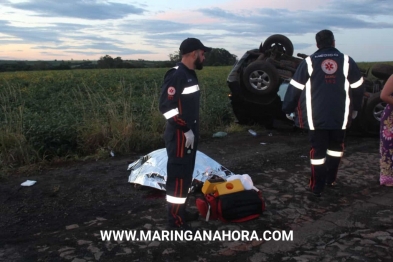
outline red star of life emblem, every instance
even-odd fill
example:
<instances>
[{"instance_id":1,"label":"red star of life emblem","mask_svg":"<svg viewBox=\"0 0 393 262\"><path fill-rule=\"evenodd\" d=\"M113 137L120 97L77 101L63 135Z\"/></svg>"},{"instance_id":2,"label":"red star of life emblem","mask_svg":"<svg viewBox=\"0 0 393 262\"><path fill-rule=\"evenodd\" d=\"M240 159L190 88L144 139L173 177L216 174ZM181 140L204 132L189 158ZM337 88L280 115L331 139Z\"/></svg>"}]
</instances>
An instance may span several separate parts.
<instances>
[{"instance_id":1,"label":"red star of life emblem","mask_svg":"<svg viewBox=\"0 0 393 262\"><path fill-rule=\"evenodd\" d=\"M176 93L176 89L175 88L171 86L170 88L169 86L167 93L168 91L168 95L172 96Z\"/></svg>"},{"instance_id":2,"label":"red star of life emblem","mask_svg":"<svg viewBox=\"0 0 393 262\"><path fill-rule=\"evenodd\" d=\"M327 63L325 66L326 69L330 71L331 70L333 69L333 65L331 63Z\"/></svg>"},{"instance_id":3,"label":"red star of life emblem","mask_svg":"<svg viewBox=\"0 0 393 262\"><path fill-rule=\"evenodd\" d=\"M327 74L334 74L337 70L338 67L336 61L335 61L331 59L326 59L322 62L321 66L322 70Z\"/></svg>"}]
</instances>

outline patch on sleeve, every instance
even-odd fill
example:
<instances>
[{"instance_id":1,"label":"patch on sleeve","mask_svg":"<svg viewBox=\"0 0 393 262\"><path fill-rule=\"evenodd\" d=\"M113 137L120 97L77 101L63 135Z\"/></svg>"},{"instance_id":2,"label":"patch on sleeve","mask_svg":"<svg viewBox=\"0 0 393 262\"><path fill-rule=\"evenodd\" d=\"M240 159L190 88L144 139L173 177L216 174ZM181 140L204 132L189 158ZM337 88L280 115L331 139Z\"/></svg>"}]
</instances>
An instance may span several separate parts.
<instances>
[{"instance_id":1,"label":"patch on sleeve","mask_svg":"<svg viewBox=\"0 0 393 262\"><path fill-rule=\"evenodd\" d=\"M321 66L322 70L327 74L334 74L337 70L338 67L336 61L335 61L331 59L326 59L322 62Z\"/></svg>"},{"instance_id":2,"label":"patch on sleeve","mask_svg":"<svg viewBox=\"0 0 393 262\"><path fill-rule=\"evenodd\" d=\"M171 87L168 88L168 92L167 90L169 96L174 96L176 92L176 89L175 88L171 86Z\"/></svg>"}]
</instances>

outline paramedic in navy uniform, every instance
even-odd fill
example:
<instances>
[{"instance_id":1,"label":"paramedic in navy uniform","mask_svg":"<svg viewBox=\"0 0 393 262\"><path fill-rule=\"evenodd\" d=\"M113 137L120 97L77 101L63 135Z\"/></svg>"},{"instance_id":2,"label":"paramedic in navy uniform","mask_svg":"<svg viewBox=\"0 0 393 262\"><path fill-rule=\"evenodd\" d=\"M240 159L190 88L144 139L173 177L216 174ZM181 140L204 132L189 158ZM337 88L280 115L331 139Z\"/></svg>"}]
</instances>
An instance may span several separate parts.
<instances>
[{"instance_id":1,"label":"paramedic in navy uniform","mask_svg":"<svg viewBox=\"0 0 393 262\"><path fill-rule=\"evenodd\" d=\"M320 197L325 185L334 187L340 162L344 151L344 142L346 130L361 107L364 90L362 85L363 81L362 75L357 65L352 58L336 49L334 35L330 30L322 30L316 34L316 42L318 49L315 53L308 57L300 64L291 80L283 103L282 110L291 119L291 113L295 113L295 124L301 128L308 129L309 139L311 146L310 156L311 166L311 176L309 186L314 196Z\"/></svg>"},{"instance_id":2,"label":"paramedic in navy uniform","mask_svg":"<svg viewBox=\"0 0 393 262\"><path fill-rule=\"evenodd\" d=\"M197 38L187 38L181 44L179 49L182 60L173 68L168 71L165 76L163 85L161 87L161 94L159 104L159 110L163 114L167 121L164 137L168 157L167 168L166 195L166 199L168 207L168 227L186 229L190 227L186 224L186 200L192 181L198 143L199 131L199 119L200 93L197 76L195 70L202 70L205 57L205 53L212 49L205 46Z\"/></svg>"}]
</instances>

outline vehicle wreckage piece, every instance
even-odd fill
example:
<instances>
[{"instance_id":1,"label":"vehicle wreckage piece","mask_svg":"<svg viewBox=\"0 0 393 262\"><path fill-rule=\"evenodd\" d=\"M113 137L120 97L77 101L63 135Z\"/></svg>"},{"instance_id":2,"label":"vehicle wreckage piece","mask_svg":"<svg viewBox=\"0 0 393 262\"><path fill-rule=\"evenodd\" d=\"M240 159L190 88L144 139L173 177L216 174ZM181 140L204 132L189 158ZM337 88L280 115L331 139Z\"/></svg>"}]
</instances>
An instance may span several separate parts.
<instances>
[{"instance_id":1,"label":"vehicle wreckage piece","mask_svg":"<svg viewBox=\"0 0 393 262\"><path fill-rule=\"evenodd\" d=\"M376 77L383 80L387 80L393 73L393 65L388 64L378 63L379 64L374 64L371 68L371 73Z\"/></svg>"},{"instance_id":2,"label":"vehicle wreckage piece","mask_svg":"<svg viewBox=\"0 0 393 262\"><path fill-rule=\"evenodd\" d=\"M245 86L249 89L249 91L257 95L261 95L276 92L279 85L279 74L274 66L266 61L258 61L258 60L248 65L243 74Z\"/></svg>"},{"instance_id":3,"label":"vehicle wreckage piece","mask_svg":"<svg viewBox=\"0 0 393 262\"><path fill-rule=\"evenodd\" d=\"M262 96L272 94L277 92L283 79L287 79L291 78L297 67L302 60L301 58L293 57L294 48L290 39L283 35L279 34L275 34L267 38L264 43L260 45L259 50L256 49L247 51L247 55L242 57L246 60L244 64L244 70L242 73L243 82L248 91L256 95Z\"/></svg>"},{"instance_id":4,"label":"vehicle wreckage piece","mask_svg":"<svg viewBox=\"0 0 393 262\"><path fill-rule=\"evenodd\" d=\"M290 125L294 125L292 121L288 120L282 110L282 102L285 96L288 84L300 63L308 56L297 52L297 57L293 56L293 47L292 42L285 36L276 34L267 38L263 44L261 43L258 49L247 50L234 66L228 75L227 82L230 92L229 97L234 114L239 124L265 124L266 128L271 128L274 119L285 121ZM380 93L388 77L393 74L393 65L382 63L376 63L366 71L362 71L364 79L363 87L365 88L362 107L357 116L352 123L350 131L379 135L380 116L387 104L380 99Z\"/></svg>"},{"instance_id":5,"label":"vehicle wreckage piece","mask_svg":"<svg viewBox=\"0 0 393 262\"><path fill-rule=\"evenodd\" d=\"M292 43L290 39L287 37L283 35L279 34L275 34L268 37L263 44L261 44L262 48L261 52L265 52L269 51L278 55L286 54L288 56L292 56L294 51L294 48Z\"/></svg>"}]
</instances>

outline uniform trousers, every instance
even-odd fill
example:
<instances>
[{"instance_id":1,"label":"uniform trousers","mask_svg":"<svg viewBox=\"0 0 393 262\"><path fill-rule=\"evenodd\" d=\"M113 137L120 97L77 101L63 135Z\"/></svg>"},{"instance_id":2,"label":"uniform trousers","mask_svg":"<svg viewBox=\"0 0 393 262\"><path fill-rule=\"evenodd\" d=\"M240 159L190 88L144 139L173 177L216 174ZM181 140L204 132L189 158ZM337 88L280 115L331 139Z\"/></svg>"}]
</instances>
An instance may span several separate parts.
<instances>
[{"instance_id":1,"label":"uniform trousers","mask_svg":"<svg viewBox=\"0 0 393 262\"><path fill-rule=\"evenodd\" d=\"M195 164L198 141L196 136L193 149L184 147L185 141L184 134L181 130L177 130L173 140L171 135L165 137L169 137L171 139L165 139L166 148L168 156L167 169L166 194L168 219L168 227L182 227L185 223L185 210L189 191L192 183Z\"/></svg>"},{"instance_id":2,"label":"uniform trousers","mask_svg":"<svg viewBox=\"0 0 393 262\"><path fill-rule=\"evenodd\" d=\"M323 190L326 184L331 184L336 181L338 169L344 150L344 143L346 130L309 130L309 140L311 144L310 156L311 168L311 176L309 184L311 190L315 193L321 193Z\"/></svg>"}]
</instances>

